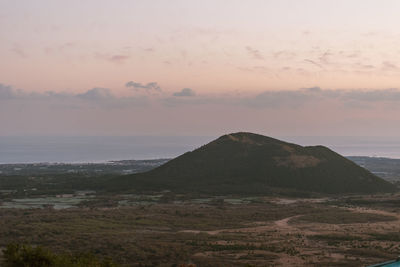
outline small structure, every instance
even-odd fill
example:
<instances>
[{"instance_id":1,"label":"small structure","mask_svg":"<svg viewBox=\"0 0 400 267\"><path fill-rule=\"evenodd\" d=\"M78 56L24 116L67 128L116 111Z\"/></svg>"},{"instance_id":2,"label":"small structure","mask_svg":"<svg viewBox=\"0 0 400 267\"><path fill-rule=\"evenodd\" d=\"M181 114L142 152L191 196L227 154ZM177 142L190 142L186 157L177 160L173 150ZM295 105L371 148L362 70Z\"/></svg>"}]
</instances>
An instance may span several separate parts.
<instances>
[{"instance_id":1,"label":"small structure","mask_svg":"<svg viewBox=\"0 0 400 267\"><path fill-rule=\"evenodd\" d=\"M400 267L400 256L395 260L389 261L373 265L367 266L368 267Z\"/></svg>"}]
</instances>

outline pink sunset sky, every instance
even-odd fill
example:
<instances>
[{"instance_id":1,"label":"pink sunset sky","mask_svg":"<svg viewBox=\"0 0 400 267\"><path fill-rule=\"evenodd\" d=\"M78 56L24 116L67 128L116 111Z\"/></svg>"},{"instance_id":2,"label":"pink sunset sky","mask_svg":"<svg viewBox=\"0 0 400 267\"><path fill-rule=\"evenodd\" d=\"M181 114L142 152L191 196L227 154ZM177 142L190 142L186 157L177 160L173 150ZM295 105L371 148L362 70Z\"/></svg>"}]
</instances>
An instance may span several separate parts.
<instances>
[{"instance_id":1,"label":"pink sunset sky","mask_svg":"<svg viewBox=\"0 0 400 267\"><path fill-rule=\"evenodd\" d=\"M251 131L270 135L399 136L400 130L400 0L337 0L333 1L309 0L242 1L228 0L197 1L183 0L154 1L56 0L0 0L0 135L216 135L236 131Z\"/></svg>"}]
</instances>

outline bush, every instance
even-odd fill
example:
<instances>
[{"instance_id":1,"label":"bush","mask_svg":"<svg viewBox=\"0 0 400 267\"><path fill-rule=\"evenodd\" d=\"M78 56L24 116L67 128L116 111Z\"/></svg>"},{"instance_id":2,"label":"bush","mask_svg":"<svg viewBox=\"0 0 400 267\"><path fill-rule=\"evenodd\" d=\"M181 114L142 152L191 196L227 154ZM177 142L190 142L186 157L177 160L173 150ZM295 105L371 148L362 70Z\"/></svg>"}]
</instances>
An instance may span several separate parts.
<instances>
[{"instance_id":1,"label":"bush","mask_svg":"<svg viewBox=\"0 0 400 267\"><path fill-rule=\"evenodd\" d=\"M40 246L34 247L27 245L13 244L9 244L3 252L4 256L4 264L8 267L113 267L117 265L108 260L104 260L102 261L92 254L68 255L70 254L56 254Z\"/></svg>"}]
</instances>

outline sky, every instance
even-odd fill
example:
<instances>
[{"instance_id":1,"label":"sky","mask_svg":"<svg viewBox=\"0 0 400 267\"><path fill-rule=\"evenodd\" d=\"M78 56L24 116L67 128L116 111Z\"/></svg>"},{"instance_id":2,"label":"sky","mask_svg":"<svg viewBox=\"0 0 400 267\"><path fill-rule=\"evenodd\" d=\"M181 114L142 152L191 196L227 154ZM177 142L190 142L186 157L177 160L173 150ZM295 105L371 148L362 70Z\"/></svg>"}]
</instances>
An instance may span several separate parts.
<instances>
[{"instance_id":1,"label":"sky","mask_svg":"<svg viewBox=\"0 0 400 267\"><path fill-rule=\"evenodd\" d=\"M394 0L251 0L247 1L225 0L142 0L79 0L0 0L0 136L27 135L219 135L229 132L248 131L275 136L400 136L400 15L400 1Z\"/></svg>"}]
</instances>

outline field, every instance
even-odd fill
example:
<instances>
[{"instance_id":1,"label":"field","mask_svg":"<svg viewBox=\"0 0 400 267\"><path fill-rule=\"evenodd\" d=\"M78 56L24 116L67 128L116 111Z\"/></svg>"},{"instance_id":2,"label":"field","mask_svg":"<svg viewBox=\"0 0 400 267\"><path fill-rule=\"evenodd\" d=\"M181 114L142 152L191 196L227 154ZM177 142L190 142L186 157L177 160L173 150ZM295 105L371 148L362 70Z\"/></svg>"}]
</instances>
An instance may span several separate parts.
<instances>
[{"instance_id":1,"label":"field","mask_svg":"<svg viewBox=\"0 0 400 267\"><path fill-rule=\"evenodd\" d=\"M0 177L0 251L3 251L7 245L13 243L44 247L57 254L72 254L91 253L101 259L109 259L122 266L183 266L193 264L197 266L364 266L394 259L400 254L400 194L354 195L327 195L291 190L272 190L268 196L260 195L213 195L202 193L175 193L168 191L140 193L134 190L123 192L109 192L101 185L106 181L128 170L140 170L160 165L160 161L128 161L102 165L45 165L26 165L22 166L4 165ZM0 266L3 258L0 252ZM74 170L66 174L64 170Z\"/></svg>"},{"instance_id":2,"label":"field","mask_svg":"<svg viewBox=\"0 0 400 267\"><path fill-rule=\"evenodd\" d=\"M110 258L123 266L178 266L182 264L194 264L198 266L361 266L394 259L400 254L400 208L396 205L399 195L356 196L336 198L322 198L306 199L271 197L256 197L248 198L231 196L217 197L174 195L164 192L146 196L130 195L96 195L79 202L71 207L56 209L48 205L38 208L0 208L0 246L4 248L8 244L13 242L44 246L57 253L72 253L91 252L101 258Z\"/></svg>"}]
</instances>

